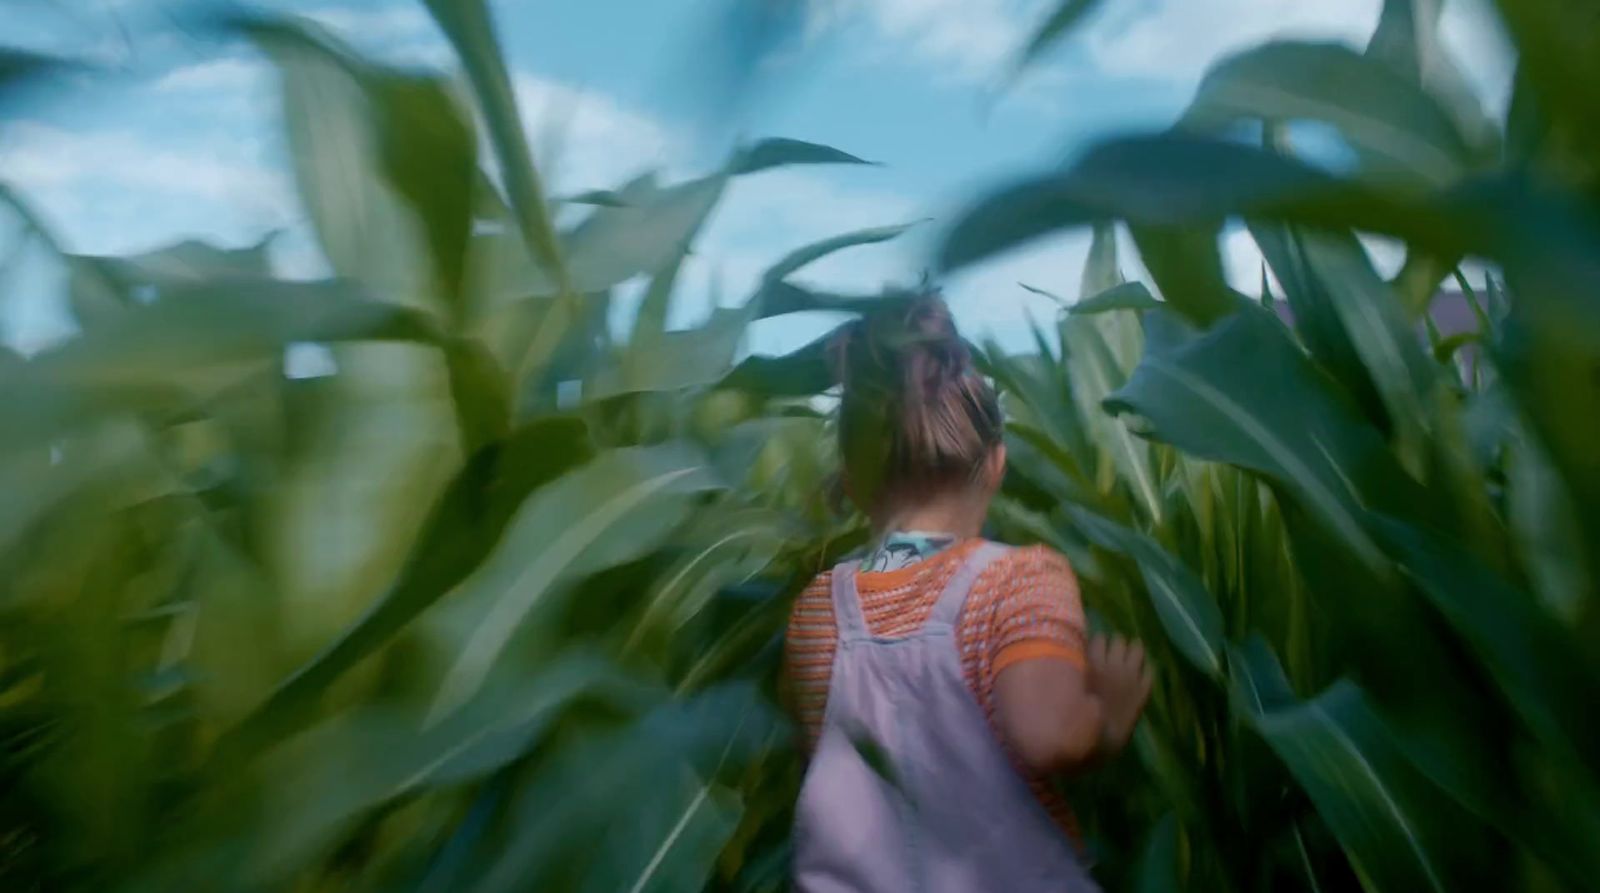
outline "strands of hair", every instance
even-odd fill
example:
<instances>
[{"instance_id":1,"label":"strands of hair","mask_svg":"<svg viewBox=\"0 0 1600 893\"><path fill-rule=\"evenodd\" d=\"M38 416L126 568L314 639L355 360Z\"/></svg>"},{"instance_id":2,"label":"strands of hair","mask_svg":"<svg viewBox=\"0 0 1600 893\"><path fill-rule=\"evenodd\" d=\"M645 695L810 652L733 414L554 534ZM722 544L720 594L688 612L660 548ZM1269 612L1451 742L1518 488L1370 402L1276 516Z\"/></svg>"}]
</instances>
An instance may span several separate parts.
<instances>
[{"instance_id":1,"label":"strands of hair","mask_svg":"<svg viewBox=\"0 0 1600 893\"><path fill-rule=\"evenodd\" d=\"M935 289L925 288L885 301L883 306L842 329L833 346L836 375L842 385L839 431L841 451L856 496L868 504L912 488L941 487L972 479L1001 437L1003 425L998 399L992 386L974 369L970 349L958 333L946 303Z\"/></svg>"}]
</instances>

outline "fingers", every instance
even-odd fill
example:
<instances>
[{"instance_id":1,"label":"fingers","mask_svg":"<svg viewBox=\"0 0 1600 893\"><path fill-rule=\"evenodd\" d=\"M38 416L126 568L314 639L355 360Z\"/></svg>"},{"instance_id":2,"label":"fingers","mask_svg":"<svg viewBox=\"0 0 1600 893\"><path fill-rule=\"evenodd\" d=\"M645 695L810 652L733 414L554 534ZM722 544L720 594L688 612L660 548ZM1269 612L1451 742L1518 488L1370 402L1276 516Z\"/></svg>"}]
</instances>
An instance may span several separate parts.
<instances>
[{"instance_id":1,"label":"fingers","mask_svg":"<svg viewBox=\"0 0 1600 893\"><path fill-rule=\"evenodd\" d=\"M1108 663L1108 656L1109 642L1106 636L1096 634L1089 643L1087 659L1091 669L1098 672L1104 669Z\"/></svg>"}]
</instances>

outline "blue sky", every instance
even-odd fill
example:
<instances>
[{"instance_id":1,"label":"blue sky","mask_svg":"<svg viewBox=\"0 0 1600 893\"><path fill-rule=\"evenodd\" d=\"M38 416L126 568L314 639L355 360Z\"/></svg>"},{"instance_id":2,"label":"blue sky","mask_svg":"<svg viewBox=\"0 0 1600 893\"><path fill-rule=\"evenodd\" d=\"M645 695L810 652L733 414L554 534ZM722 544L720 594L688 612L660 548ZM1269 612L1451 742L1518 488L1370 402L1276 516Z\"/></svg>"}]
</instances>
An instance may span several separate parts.
<instances>
[{"instance_id":1,"label":"blue sky","mask_svg":"<svg viewBox=\"0 0 1600 893\"><path fill-rule=\"evenodd\" d=\"M915 278L942 224L986 187L1026 169L1056 164L1098 136L1164 126L1182 109L1209 61L1274 35L1361 42L1376 22L1380 0L1110 0L1088 28L1007 93L995 93L1003 72L1051 0L818 0L801 36L766 74L765 88L733 116L708 86L705 60L716 57L713 25L726 0L500 0L493 4L530 132L555 191L603 187L652 166L680 176L708 168L737 134L788 136L823 142L883 163L882 167L785 170L740 180L705 232L682 284L684 314L704 312L714 278L728 301L743 295L760 271L794 246L854 228L933 218L900 241L839 254L805 272L816 283L857 292ZM252 53L184 34L170 25L168 0L6 0L4 41L96 60L126 75L60 94L0 124L0 177L32 201L71 250L90 253L138 251L190 236L231 244L252 242L273 229L302 230L282 154L271 73ZM1021 345L1027 312L1045 319L1054 307L1016 286L1022 280L1072 297L1088 240L1075 233L1009 256L947 282L947 294L964 329ZM313 16L375 56L414 64L447 65L449 53L417 1L401 0L280 0L266 5ZM26 261L13 270L0 330L8 342L32 350L70 332L47 264ZM1446 11L1446 43L1496 104L1509 67L1497 37L1473 0L1456 0ZM785 350L818 333L828 320L789 319L765 323L751 336L754 350ZM1224 244L1231 274L1246 290L1257 290L1259 258L1243 237ZM278 258L286 273L310 275L317 261L303 239L282 241Z\"/></svg>"}]
</instances>

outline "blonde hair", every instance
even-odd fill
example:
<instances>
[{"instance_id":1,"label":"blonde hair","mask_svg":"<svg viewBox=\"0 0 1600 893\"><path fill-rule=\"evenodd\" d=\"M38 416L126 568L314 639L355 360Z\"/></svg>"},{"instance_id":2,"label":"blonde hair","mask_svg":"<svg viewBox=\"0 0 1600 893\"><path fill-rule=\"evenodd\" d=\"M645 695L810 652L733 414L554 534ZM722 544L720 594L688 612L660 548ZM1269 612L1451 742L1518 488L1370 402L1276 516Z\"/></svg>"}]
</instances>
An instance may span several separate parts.
<instances>
[{"instance_id":1,"label":"blonde hair","mask_svg":"<svg viewBox=\"0 0 1600 893\"><path fill-rule=\"evenodd\" d=\"M994 388L974 369L971 350L958 333L946 303L935 289L923 289L906 295L885 298L880 306L841 330L832 347L836 378L843 384L837 431L844 469L859 504L866 509L897 499L973 480L1003 435L1003 420Z\"/></svg>"}]
</instances>

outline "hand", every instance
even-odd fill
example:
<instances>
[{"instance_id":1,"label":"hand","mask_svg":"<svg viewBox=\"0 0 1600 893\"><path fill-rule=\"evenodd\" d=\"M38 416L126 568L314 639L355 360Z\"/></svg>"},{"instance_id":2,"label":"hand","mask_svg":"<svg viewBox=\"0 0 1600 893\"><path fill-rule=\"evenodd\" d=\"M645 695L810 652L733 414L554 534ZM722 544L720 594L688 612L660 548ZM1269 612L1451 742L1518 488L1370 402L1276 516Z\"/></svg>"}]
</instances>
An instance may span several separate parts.
<instances>
[{"instance_id":1,"label":"hand","mask_svg":"<svg viewBox=\"0 0 1600 893\"><path fill-rule=\"evenodd\" d=\"M1127 745L1149 696L1153 680L1141 643L1114 636L1096 636L1089 644L1087 659L1088 687L1100 700L1103 713L1102 748L1107 755L1120 751Z\"/></svg>"}]
</instances>

